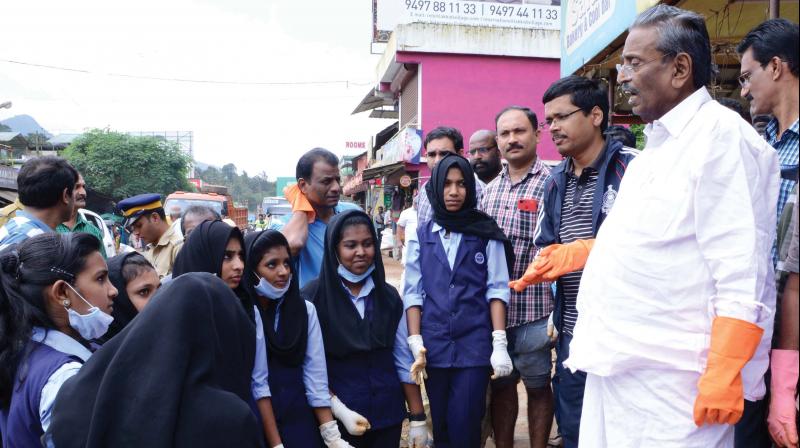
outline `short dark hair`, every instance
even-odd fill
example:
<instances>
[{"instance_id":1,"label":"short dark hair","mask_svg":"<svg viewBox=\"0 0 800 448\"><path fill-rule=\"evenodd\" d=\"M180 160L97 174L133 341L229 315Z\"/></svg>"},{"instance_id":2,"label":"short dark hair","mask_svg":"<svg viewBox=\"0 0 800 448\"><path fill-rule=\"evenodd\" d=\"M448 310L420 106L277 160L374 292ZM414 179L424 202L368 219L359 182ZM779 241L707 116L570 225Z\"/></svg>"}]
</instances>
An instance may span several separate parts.
<instances>
[{"instance_id":1,"label":"short dark hair","mask_svg":"<svg viewBox=\"0 0 800 448\"><path fill-rule=\"evenodd\" d=\"M716 99L719 103L727 108L732 110L738 114L746 121L750 122L751 118L748 110L746 110L741 102L733 98L725 97L721 97Z\"/></svg>"},{"instance_id":2,"label":"short dark hair","mask_svg":"<svg viewBox=\"0 0 800 448\"><path fill-rule=\"evenodd\" d=\"M443 126L439 126L430 131L426 136L424 140L424 145L427 150L428 143L434 140L444 138L450 139L456 151L462 151L464 147L462 135L458 129L451 127Z\"/></svg>"},{"instance_id":3,"label":"short dark hair","mask_svg":"<svg viewBox=\"0 0 800 448\"><path fill-rule=\"evenodd\" d=\"M512 105L505 108L498 113L495 118L495 125L501 116L507 112L516 110L524 113L530 122L534 131L538 130L538 120L536 115L530 108L519 106Z\"/></svg>"},{"instance_id":4,"label":"short dark hair","mask_svg":"<svg viewBox=\"0 0 800 448\"><path fill-rule=\"evenodd\" d=\"M559 97L566 95L570 95L570 102L581 109L585 115L588 115L594 107L598 107L602 110L603 118L600 127L601 133L605 131L608 125L609 105L607 91L601 85L599 81L592 80L581 76L572 75L554 82L545 92L542 99L542 103L547 103Z\"/></svg>"},{"instance_id":5,"label":"short dark hair","mask_svg":"<svg viewBox=\"0 0 800 448\"><path fill-rule=\"evenodd\" d=\"M632 148L636 148L636 138L632 131L629 130L629 129L619 125L612 125L607 128L604 134L608 140L621 142L625 146Z\"/></svg>"},{"instance_id":6,"label":"short dark hair","mask_svg":"<svg viewBox=\"0 0 800 448\"><path fill-rule=\"evenodd\" d=\"M184 210L181 216L181 221L180 226L182 234L186 234L184 219L187 215L191 215L207 217L209 221L210 220L221 220L221 215L211 208L206 206L198 205L193 205Z\"/></svg>"},{"instance_id":7,"label":"short dark hair","mask_svg":"<svg viewBox=\"0 0 800 448\"><path fill-rule=\"evenodd\" d=\"M25 162L18 173L17 182L20 201L23 205L38 208L47 208L55 206L62 198L65 188L71 196L78 179L78 171L63 158L51 156L33 158Z\"/></svg>"},{"instance_id":8,"label":"short dark hair","mask_svg":"<svg viewBox=\"0 0 800 448\"><path fill-rule=\"evenodd\" d=\"M124 258L121 271L122 276L126 285L143 273L156 270L153 266L144 256L139 253L134 252Z\"/></svg>"},{"instance_id":9,"label":"short dark hair","mask_svg":"<svg viewBox=\"0 0 800 448\"><path fill-rule=\"evenodd\" d=\"M296 167L296 180L303 179L310 181L312 174L314 165L318 160L322 160L332 166L338 167L339 163L338 157L330 151L323 148L318 147L312 149L304 154L299 160Z\"/></svg>"},{"instance_id":10,"label":"short dark hair","mask_svg":"<svg viewBox=\"0 0 800 448\"><path fill-rule=\"evenodd\" d=\"M717 68L712 59L710 41L705 21L703 16L694 12L663 4L659 4L645 11L638 16L630 28L652 27L656 29L659 36L656 49L665 56L669 56L673 58L680 53L685 53L689 55L692 61L692 78L695 89L708 85L717 72Z\"/></svg>"},{"instance_id":11,"label":"short dark hair","mask_svg":"<svg viewBox=\"0 0 800 448\"><path fill-rule=\"evenodd\" d=\"M772 58L777 56L788 64L791 72L795 77L800 76L800 66L798 62L799 43L800 37L798 24L783 18L777 18L768 20L758 25L750 31L737 46L736 51L741 55L751 48L755 60L765 67Z\"/></svg>"}]
</instances>

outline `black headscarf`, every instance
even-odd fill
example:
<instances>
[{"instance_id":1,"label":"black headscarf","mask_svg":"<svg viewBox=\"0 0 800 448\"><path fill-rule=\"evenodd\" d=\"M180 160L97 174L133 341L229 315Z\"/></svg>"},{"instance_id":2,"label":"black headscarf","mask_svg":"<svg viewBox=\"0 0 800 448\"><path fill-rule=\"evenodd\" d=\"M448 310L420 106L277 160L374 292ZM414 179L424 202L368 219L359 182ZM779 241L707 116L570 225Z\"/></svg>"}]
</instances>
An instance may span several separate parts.
<instances>
[{"instance_id":1,"label":"black headscarf","mask_svg":"<svg viewBox=\"0 0 800 448\"><path fill-rule=\"evenodd\" d=\"M191 273L177 278L159 290L140 314L124 330L94 353L77 374L63 384L55 401L50 430L58 448L145 447L263 447L263 431L247 402L251 399L250 380L255 354L255 328L236 301L230 288L220 279L205 273Z\"/></svg>"},{"instance_id":2,"label":"black headscarf","mask_svg":"<svg viewBox=\"0 0 800 448\"><path fill-rule=\"evenodd\" d=\"M289 366L299 366L303 362L307 345L308 319L306 305L299 292L299 277L293 267L291 282L288 290L282 299L280 324L280 337L275 330L275 323L278 306L278 301L269 299L262 301L257 300L258 296L255 287L258 281L255 275L264 253L272 247L285 247L290 254L288 243L285 238L280 232L273 230L267 230L260 232L251 232L245 238L246 262L243 280L243 284L257 305L261 313L270 356L274 356ZM292 263L294 268L294 259Z\"/></svg>"},{"instance_id":3,"label":"black headscarf","mask_svg":"<svg viewBox=\"0 0 800 448\"><path fill-rule=\"evenodd\" d=\"M198 225L190 234L188 240L184 242L174 262L172 274L174 278L189 272L206 272L221 277L221 271L226 248L229 240L234 237L240 240L243 251L245 246L240 230L219 220L205 221ZM244 307L247 315L254 321L253 301L241 282L234 291Z\"/></svg>"},{"instance_id":4,"label":"black headscarf","mask_svg":"<svg viewBox=\"0 0 800 448\"><path fill-rule=\"evenodd\" d=\"M101 339L105 342L117 334L137 316L138 311L131 301L126 290L127 284L122 272L126 261L131 257L139 257L144 259L144 256L137 252L128 252L109 258L107 262L109 280L118 291L118 293L114 300L114 305L112 315L114 319L111 324L107 332Z\"/></svg>"},{"instance_id":5,"label":"black headscarf","mask_svg":"<svg viewBox=\"0 0 800 448\"><path fill-rule=\"evenodd\" d=\"M426 193L433 211L433 220L446 230L463 234L467 234L490 240L497 240L503 242L509 275L513 272L514 258L513 247L505 234L493 218L484 212L477 209L477 201L476 184L474 172L466 158L453 153L446 153L445 157L438 162L434 168L430 180L426 185ZM463 175L466 189L466 196L464 204L459 211L451 212L446 209L444 198L444 188L448 170L454 166L459 168Z\"/></svg>"},{"instance_id":6,"label":"black headscarf","mask_svg":"<svg viewBox=\"0 0 800 448\"><path fill-rule=\"evenodd\" d=\"M375 232L368 215L359 210L348 210L334 216L327 226L323 261L320 276L306 285L300 294L316 306L324 341L326 354L335 358L341 358L357 353L393 347L398 324L402 316L403 306L397 290L385 282L385 274ZM363 216L371 233L375 247L374 270L371 275L375 288L371 296L372 316L371 320L361 318L344 288L342 281L337 271L339 264L337 253L337 247L343 231L343 223L352 216Z\"/></svg>"}]
</instances>

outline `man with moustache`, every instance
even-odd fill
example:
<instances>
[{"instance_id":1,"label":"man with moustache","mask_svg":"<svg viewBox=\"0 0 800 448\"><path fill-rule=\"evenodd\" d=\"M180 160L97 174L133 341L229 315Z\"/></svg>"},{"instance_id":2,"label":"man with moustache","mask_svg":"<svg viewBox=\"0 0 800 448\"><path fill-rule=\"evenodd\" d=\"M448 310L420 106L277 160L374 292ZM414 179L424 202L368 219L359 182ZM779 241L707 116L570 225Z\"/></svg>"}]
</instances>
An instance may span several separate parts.
<instances>
[{"instance_id":1,"label":"man with moustache","mask_svg":"<svg viewBox=\"0 0 800 448\"><path fill-rule=\"evenodd\" d=\"M556 369L553 384L556 418L565 448L577 448L581 412L586 374L581 371L571 372L561 364L569 355L569 348L578 314L575 305L583 268L597 232L613 206L620 183L628 165L639 152L611 138L603 138L607 128L609 108L607 92L596 81L573 75L554 82L544 94L545 123L559 152L565 159L551 171L551 176L545 187L545 194L533 245L543 249L523 279L512 283L516 291L543 281L556 281L556 292L553 319L555 330L551 338L556 339Z\"/></svg>"},{"instance_id":2,"label":"man with moustache","mask_svg":"<svg viewBox=\"0 0 800 448\"><path fill-rule=\"evenodd\" d=\"M470 136L468 153L470 162L476 175L478 182L484 187L495 178L499 175L502 167L500 154L496 141L496 135L494 131L482 129L477 131Z\"/></svg>"},{"instance_id":3,"label":"man with moustache","mask_svg":"<svg viewBox=\"0 0 800 448\"><path fill-rule=\"evenodd\" d=\"M744 399L757 400L765 395L763 376L767 368L775 293L770 250L775 232L775 207L778 191L778 168L776 152L739 115L714 101L706 88L714 76L710 40L703 16L662 3L641 13L628 31L616 80L629 95L633 111L648 123L646 149L629 164L612 210L598 233L582 275L577 301L578 318L565 367L587 373L580 427L580 447L733 447L734 425L742 416Z\"/></svg>"},{"instance_id":4,"label":"man with moustache","mask_svg":"<svg viewBox=\"0 0 800 448\"><path fill-rule=\"evenodd\" d=\"M96 237L102 244L103 240L103 235L102 230L98 228L87 220L78 210L86 207L86 200L87 194L85 181L82 175L78 172L78 180L75 185L73 192L74 202L74 207L69 220L59 224L56 228L56 232L60 233L81 232L88 233ZM99 251L103 257L108 258L104 250Z\"/></svg>"},{"instance_id":5,"label":"man with moustache","mask_svg":"<svg viewBox=\"0 0 800 448\"><path fill-rule=\"evenodd\" d=\"M512 291L507 314L509 350L515 369L510 378L492 382L491 414L496 447L513 447L514 428L518 412L518 400L516 384L521 376L528 396L527 410L531 448L546 448L553 417L553 398L550 386L551 360L551 342L547 335L547 322L554 305L549 283L541 283L519 292ZM496 178L487 185L479 208L494 219L512 243L515 259L510 278L519 278L534 258L535 252L533 241L540 206L550 170L537 156L536 149L539 139L538 119L528 107L510 106L496 115L497 143L507 163Z\"/></svg>"},{"instance_id":6,"label":"man with moustache","mask_svg":"<svg viewBox=\"0 0 800 448\"><path fill-rule=\"evenodd\" d=\"M773 263L779 271L786 253L780 243L789 240L790 226L786 225L797 212L790 203L795 201L800 151L800 138L798 134L798 119L800 108L800 63L798 59L799 29L797 24L785 19L771 19L760 24L751 30L736 48L741 58L741 74L739 78L742 95L750 101L751 112L759 116L772 115L764 129L764 138L776 150L781 168L780 192L777 200L778 236L772 250ZM764 423L767 399L759 402L746 402L743 418L736 426L735 445L740 448L771 445ZM779 383L784 374L778 366L785 365L797 366L800 359L797 350L786 350L772 349L771 354L772 363L771 376L773 385ZM772 387L770 405L772 416L777 408L795 413L794 393L785 394L781 388ZM782 300L776 318L776 323L796 318L796 312L791 311L791 305ZM788 297L783 291L786 275L780 271L778 284L778 298ZM797 374L789 378L788 383L797 384ZM795 295L788 300L798 300ZM793 424L796 419L789 418Z\"/></svg>"}]
</instances>

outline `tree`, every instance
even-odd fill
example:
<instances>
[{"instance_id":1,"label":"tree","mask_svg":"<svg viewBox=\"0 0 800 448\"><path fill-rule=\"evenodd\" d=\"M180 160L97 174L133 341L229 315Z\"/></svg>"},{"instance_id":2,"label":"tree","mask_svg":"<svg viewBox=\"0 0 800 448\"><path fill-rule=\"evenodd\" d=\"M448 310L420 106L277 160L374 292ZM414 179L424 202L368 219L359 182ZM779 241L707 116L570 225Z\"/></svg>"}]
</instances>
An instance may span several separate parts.
<instances>
[{"instance_id":1,"label":"tree","mask_svg":"<svg viewBox=\"0 0 800 448\"><path fill-rule=\"evenodd\" d=\"M156 193L167 195L177 190L192 191L187 179L190 157L181 151L178 144L159 137L133 136L117 132L96 129L82 135L63 151L63 155L83 176L89 186L100 193L118 201L126 197L143 193Z\"/></svg>"},{"instance_id":2,"label":"tree","mask_svg":"<svg viewBox=\"0 0 800 448\"><path fill-rule=\"evenodd\" d=\"M197 176L205 182L209 184L228 186L230 194L234 198L235 202L242 204L246 203L249 210L254 211L260 206L264 197L275 196L276 186L274 181L269 181L266 175L263 171L259 175L251 177L245 170L240 176L234 164L230 163L225 165L220 169L210 166L205 170L196 170Z\"/></svg>"}]
</instances>

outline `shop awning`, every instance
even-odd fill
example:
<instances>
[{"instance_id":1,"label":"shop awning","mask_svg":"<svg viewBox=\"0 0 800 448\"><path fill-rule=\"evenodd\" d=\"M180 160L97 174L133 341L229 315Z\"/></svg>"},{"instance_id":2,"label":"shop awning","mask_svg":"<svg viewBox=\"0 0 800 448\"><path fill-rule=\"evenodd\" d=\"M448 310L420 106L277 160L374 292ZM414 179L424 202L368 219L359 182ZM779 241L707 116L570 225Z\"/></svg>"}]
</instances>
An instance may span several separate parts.
<instances>
[{"instance_id":1,"label":"shop awning","mask_svg":"<svg viewBox=\"0 0 800 448\"><path fill-rule=\"evenodd\" d=\"M404 169L405 163L403 162L398 162L386 165L368 168L364 170L362 177L363 180L368 180L388 176L399 170Z\"/></svg>"},{"instance_id":2,"label":"shop awning","mask_svg":"<svg viewBox=\"0 0 800 448\"><path fill-rule=\"evenodd\" d=\"M391 93L383 94L377 92L375 88L370 88L365 96L351 114L351 115L387 106L393 106L394 100Z\"/></svg>"}]
</instances>

